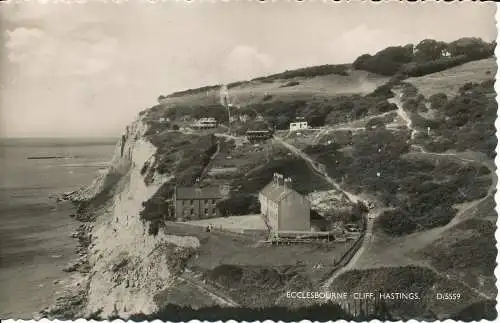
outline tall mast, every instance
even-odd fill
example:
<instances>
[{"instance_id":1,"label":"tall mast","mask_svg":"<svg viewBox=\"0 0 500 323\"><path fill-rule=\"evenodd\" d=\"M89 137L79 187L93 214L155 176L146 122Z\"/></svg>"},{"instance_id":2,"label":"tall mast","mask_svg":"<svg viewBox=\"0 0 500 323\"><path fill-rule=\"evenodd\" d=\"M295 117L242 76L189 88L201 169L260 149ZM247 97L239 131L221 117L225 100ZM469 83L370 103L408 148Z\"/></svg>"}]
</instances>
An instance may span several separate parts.
<instances>
[{"instance_id":1,"label":"tall mast","mask_svg":"<svg viewBox=\"0 0 500 323\"><path fill-rule=\"evenodd\" d=\"M230 109L231 105L230 101L229 96L227 85L223 84L225 85L222 85L220 92L221 101L222 105L226 107L227 108L228 118L228 131L230 135L231 133L231 118Z\"/></svg>"}]
</instances>

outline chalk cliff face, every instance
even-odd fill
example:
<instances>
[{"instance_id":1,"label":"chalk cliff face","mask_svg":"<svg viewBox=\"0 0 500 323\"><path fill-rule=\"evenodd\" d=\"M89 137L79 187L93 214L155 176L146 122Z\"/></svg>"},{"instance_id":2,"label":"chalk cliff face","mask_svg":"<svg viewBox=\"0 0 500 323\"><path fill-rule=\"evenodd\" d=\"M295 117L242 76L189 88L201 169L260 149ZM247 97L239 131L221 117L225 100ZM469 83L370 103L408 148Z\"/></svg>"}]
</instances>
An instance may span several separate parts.
<instances>
[{"instance_id":1,"label":"chalk cliff face","mask_svg":"<svg viewBox=\"0 0 500 323\"><path fill-rule=\"evenodd\" d=\"M198 238L170 236L160 231L156 236L148 234L148 223L141 221L139 214L142 208L142 203L150 198L164 182L170 181L174 177L155 174L150 185L145 185L141 170L146 161L154 162L155 147L143 138L147 127L139 118L127 127L121 141L117 144L112 162L107 174L100 176L88 187L74 193L71 200L87 201L95 198L105 191L110 191L108 200L91 214L93 222L89 233L90 241L87 258L90 268L86 301L83 316L99 313L100 317L105 318L115 314L125 318L134 313L151 313L157 309L153 297L159 291L168 287L173 277L168 259L177 258L177 254L199 246Z\"/></svg>"}]
</instances>

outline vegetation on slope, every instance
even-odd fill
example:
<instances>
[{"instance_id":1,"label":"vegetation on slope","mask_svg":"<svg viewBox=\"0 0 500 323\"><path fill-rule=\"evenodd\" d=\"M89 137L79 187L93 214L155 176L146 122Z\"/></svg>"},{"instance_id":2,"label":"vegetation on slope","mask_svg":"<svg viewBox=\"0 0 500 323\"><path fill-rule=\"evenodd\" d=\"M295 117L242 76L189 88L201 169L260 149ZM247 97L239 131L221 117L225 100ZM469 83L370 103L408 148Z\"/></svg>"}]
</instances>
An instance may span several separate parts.
<instances>
[{"instance_id":1,"label":"vegetation on slope","mask_svg":"<svg viewBox=\"0 0 500 323\"><path fill-rule=\"evenodd\" d=\"M184 186L190 186L195 184L196 180L202 173L205 167L209 162L212 155L216 150L217 144L214 136L187 135L175 132L165 132L148 137L149 139L157 148L154 158L154 163L146 165L142 170L145 175L145 180L146 184L150 184L155 173L175 176L175 180L164 183L154 195L147 201L143 203L144 209L140 212L141 219L151 222L150 229L153 234L157 232L163 221L172 217L172 210L169 200L172 196L175 185Z\"/></svg>"},{"instance_id":2,"label":"vegetation on slope","mask_svg":"<svg viewBox=\"0 0 500 323\"><path fill-rule=\"evenodd\" d=\"M295 157L289 156L285 158L280 158L274 155L272 160L263 163L259 168L249 174L245 172L241 172L232 175L232 179L230 184L233 189L229 198L217 204L224 214L239 215L260 213L260 204L258 200L258 192L268 184L272 179L275 172L280 173L292 179L292 188L303 194L307 194L313 191L330 189L330 185L324 178L313 172L303 160Z\"/></svg>"},{"instance_id":3,"label":"vegetation on slope","mask_svg":"<svg viewBox=\"0 0 500 323\"><path fill-rule=\"evenodd\" d=\"M414 126L422 131L416 139L428 150L438 152L454 149L458 151L472 150L481 152L494 159L497 142L495 123L497 112L497 105L495 96L494 81L490 80L479 84L467 83L460 88L457 96L449 98L442 92L429 97L431 108L434 112L434 118L428 120L417 113L425 105L426 99L420 95L414 96L407 94L408 98L405 103L404 108L410 112ZM432 130L432 136L427 136L427 126ZM412 92L417 90L406 90Z\"/></svg>"},{"instance_id":4,"label":"vegetation on slope","mask_svg":"<svg viewBox=\"0 0 500 323\"><path fill-rule=\"evenodd\" d=\"M422 252L431 262L434 267L439 270L457 274L471 285L484 291L485 287L479 282L486 277L494 277L494 270L496 266L496 257L497 253L495 235L495 224L490 221L477 219L473 218L462 222L454 227L445 235L423 250Z\"/></svg>"},{"instance_id":5,"label":"vegetation on slope","mask_svg":"<svg viewBox=\"0 0 500 323\"><path fill-rule=\"evenodd\" d=\"M396 106L387 102L387 94L380 88L370 95L365 96L357 95L342 96L327 98L318 98L312 97L306 100L282 101L266 101L259 103L250 105L248 108L256 111L264 117L279 130L284 130L289 128L289 123L293 121L298 117L304 117L311 127L318 127L330 124L342 123L359 119L369 116L383 113L396 109Z\"/></svg>"},{"instance_id":6,"label":"vegetation on slope","mask_svg":"<svg viewBox=\"0 0 500 323\"><path fill-rule=\"evenodd\" d=\"M339 150L340 145L333 143L326 145L311 146L304 151L326 167L327 173L353 191L371 193L388 206L396 209L383 213L376 226L391 235L402 235L447 224L456 214L453 204L479 199L485 196L491 183L490 171L482 165L464 165L452 159L441 159L438 163L427 158L421 159L410 158L406 156L409 151L409 132L393 132L380 127L353 135L353 142L350 156Z\"/></svg>"},{"instance_id":7,"label":"vegetation on slope","mask_svg":"<svg viewBox=\"0 0 500 323\"><path fill-rule=\"evenodd\" d=\"M425 39L415 46L411 44L404 46L392 46L384 49L378 52L374 55L364 54L357 58L353 64L353 68L388 76L399 74L407 76L419 76L444 70L454 66L460 65L470 61L486 58L493 56L496 43L487 43L478 38L463 38L447 44L443 42L430 39ZM450 56L443 55L446 51Z\"/></svg>"}]
</instances>

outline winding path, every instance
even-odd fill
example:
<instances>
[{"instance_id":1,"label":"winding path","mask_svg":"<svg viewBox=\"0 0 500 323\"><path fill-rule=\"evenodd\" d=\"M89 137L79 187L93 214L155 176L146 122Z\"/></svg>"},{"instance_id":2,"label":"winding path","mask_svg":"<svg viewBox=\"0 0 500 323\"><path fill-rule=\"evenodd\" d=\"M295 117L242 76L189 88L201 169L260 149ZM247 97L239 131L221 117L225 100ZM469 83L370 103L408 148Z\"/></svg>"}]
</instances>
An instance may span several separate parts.
<instances>
[{"instance_id":1,"label":"winding path","mask_svg":"<svg viewBox=\"0 0 500 323\"><path fill-rule=\"evenodd\" d=\"M351 203L356 203L365 200L360 196L349 192L344 189L327 174L325 166L313 160L306 154L296 147L284 141L280 138L274 136L274 140L282 145L295 155L301 158L308 163L313 170L324 177L328 182L338 190L344 193ZM373 227L374 219L380 215L385 209L380 209L376 211L372 210L370 215L368 213L367 227L364 233L363 240L360 246L349 261L346 266L342 267L334 272L330 278L323 283L322 289L327 289L331 284L340 274L353 268L357 261L363 253L366 247L373 239Z\"/></svg>"},{"instance_id":2,"label":"winding path","mask_svg":"<svg viewBox=\"0 0 500 323\"><path fill-rule=\"evenodd\" d=\"M338 277L343 273L348 271L354 269L355 265L365 250L367 245L373 240L373 227L374 219L388 208L376 210L372 210L368 217L367 227L361 245L346 265L337 270L323 283L322 288L326 290L333 282ZM321 175L334 187L345 194L352 203L356 203L363 200L360 196L349 192L345 190L327 174L325 166L313 160L305 153L296 147L275 136L273 139L282 145L295 155L301 158L308 163L313 170ZM388 102L396 105L398 115L405 121L405 125L411 132L411 138L412 140L419 131L412 126L412 121L407 112L403 109L403 105L401 99L402 94L399 90L394 91L395 97L388 99ZM467 162L478 162L484 165L494 173L496 169L487 163L477 158L471 159L461 157L456 153L440 153L428 152L420 145L413 145L420 153L437 156L449 156ZM460 220L459 216L477 205L493 194L496 187L496 178L494 175L494 179L486 197L471 202L466 208L462 209L448 225L450 226ZM365 128L343 126L320 131L314 138L314 142L317 143L321 135L324 135L330 131L341 130L351 130L356 131L361 130L365 130ZM483 297L488 298L487 295L468 285L465 285ZM428 267L440 275L448 277L448 275L441 274L435 268ZM397 125L390 128L397 128Z\"/></svg>"}]
</instances>

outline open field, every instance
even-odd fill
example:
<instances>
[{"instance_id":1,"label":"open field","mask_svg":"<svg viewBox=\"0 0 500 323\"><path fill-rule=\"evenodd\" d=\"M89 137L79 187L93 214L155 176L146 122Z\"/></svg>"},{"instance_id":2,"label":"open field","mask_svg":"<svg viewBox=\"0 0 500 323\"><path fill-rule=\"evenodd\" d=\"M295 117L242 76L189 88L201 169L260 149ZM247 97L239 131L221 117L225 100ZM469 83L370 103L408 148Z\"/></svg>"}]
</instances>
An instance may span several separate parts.
<instances>
[{"instance_id":1,"label":"open field","mask_svg":"<svg viewBox=\"0 0 500 323\"><path fill-rule=\"evenodd\" d=\"M187 261L187 271L203 275L215 287L238 302L242 301L246 305L251 306L256 304L269 305L279 300L290 286L295 286L299 288L316 286L330 274L336 263L353 245L354 240L348 240L344 242L331 242L284 245L262 245L257 242L267 235L257 236L248 235L216 230L207 233L205 227L181 223L167 222L164 229L167 234L181 236L196 236L200 242L200 247L195 250L193 256ZM260 299L257 294L249 298L243 296L242 291L249 291L255 288L262 288Z\"/></svg>"},{"instance_id":2,"label":"open field","mask_svg":"<svg viewBox=\"0 0 500 323\"><path fill-rule=\"evenodd\" d=\"M425 97L429 97L434 94L442 92L449 96L452 95L456 95L460 87L469 82L479 83L495 77L497 66L495 58L489 58L481 60L474 61L440 72L418 77L410 78L405 81L410 83L417 87L420 93L422 93Z\"/></svg>"}]
</instances>

